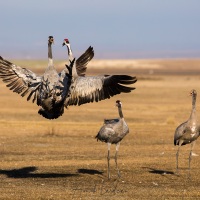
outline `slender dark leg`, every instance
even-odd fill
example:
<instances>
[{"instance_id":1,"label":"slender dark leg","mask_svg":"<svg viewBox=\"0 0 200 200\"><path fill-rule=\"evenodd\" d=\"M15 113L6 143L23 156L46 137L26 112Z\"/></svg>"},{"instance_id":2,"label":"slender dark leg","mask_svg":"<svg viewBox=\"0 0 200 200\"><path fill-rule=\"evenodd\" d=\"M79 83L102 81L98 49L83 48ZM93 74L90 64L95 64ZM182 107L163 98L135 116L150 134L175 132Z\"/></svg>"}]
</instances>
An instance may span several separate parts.
<instances>
[{"instance_id":1,"label":"slender dark leg","mask_svg":"<svg viewBox=\"0 0 200 200\"><path fill-rule=\"evenodd\" d=\"M117 154L119 149L120 143L117 143L116 147L115 160L116 166L118 173L118 177L120 177L120 172L118 167L117 158Z\"/></svg>"},{"instance_id":2,"label":"slender dark leg","mask_svg":"<svg viewBox=\"0 0 200 200\"><path fill-rule=\"evenodd\" d=\"M110 162L109 164L110 158L110 149L111 143L107 143L108 145L108 154L107 158L108 164L108 179L110 179Z\"/></svg>"},{"instance_id":3,"label":"slender dark leg","mask_svg":"<svg viewBox=\"0 0 200 200\"><path fill-rule=\"evenodd\" d=\"M195 145L195 141L194 140L191 144L191 148L189 156L189 177L190 175L190 168L191 170L190 165L192 158L192 152Z\"/></svg>"},{"instance_id":4,"label":"slender dark leg","mask_svg":"<svg viewBox=\"0 0 200 200\"><path fill-rule=\"evenodd\" d=\"M178 163L179 151L181 146L183 142L184 141L179 141L179 144L178 149L176 155L176 172L178 175Z\"/></svg>"}]
</instances>

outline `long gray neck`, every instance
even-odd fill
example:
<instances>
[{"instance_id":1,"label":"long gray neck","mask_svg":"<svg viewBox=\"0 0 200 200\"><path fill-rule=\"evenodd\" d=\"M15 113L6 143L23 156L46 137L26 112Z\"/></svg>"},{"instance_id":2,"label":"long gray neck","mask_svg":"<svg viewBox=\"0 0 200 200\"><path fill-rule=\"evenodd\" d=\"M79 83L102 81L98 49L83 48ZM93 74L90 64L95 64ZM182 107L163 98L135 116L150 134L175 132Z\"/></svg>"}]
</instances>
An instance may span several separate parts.
<instances>
[{"instance_id":1,"label":"long gray neck","mask_svg":"<svg viewBox=\"0 0 200 200\"><path fill-rule=\"evenodd\" d=\"M48 46L48 58L50 59L54 58L52 56L52 50L51 45L52 45L49 41Z\"/></svg>"},{"instance_id":2,"label":"long gray neck","mask_svg":"<svg viewBox=\"0 0 200 200\"><path fill-rule=\"evenodd\" d=\"M52 45L49 41L48 46L48 57L49 63L49 67L54 65L53 64L52 50L51 44Z\"/></svg>"},{"instance_id":3,"label":"long gray neck","mask_svg":"<svg viewBox=\"0 0 200 200\"><path fill-rule=\"evenodd\" d=\"M196 109L196 95L193 95L192 100L192 109Z\"/></svg>"},{"instance_id":4,"label":"long gray neck","mask_svg":"<svg viewBox=\"0 0 200 200\"><path fill-rule=\"evenodd\" d=\"M123 118L122 108L120 104L118 107L118 110L120 118Z\"/></svg>"},{"instance_id":5,"label":"long gray neck","mask_svg":"<svg viewBox=\"0 0 200 200\"><path fill-rule=\"evenodd\" d=\"M196 114L196 95L193 95L192 98L192 107L191 116L189 117L194 118L195 118Z\"/></svg>"}]
</instances>

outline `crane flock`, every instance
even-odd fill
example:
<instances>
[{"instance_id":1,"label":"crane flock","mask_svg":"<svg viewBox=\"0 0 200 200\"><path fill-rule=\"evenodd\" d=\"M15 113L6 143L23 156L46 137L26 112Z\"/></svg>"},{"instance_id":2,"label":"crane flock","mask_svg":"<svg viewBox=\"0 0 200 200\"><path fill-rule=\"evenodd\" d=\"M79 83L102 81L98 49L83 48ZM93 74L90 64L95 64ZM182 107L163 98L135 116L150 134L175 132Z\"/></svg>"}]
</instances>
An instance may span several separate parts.
<instances>
[{"instance_id":1,"label":"crane flock","mask_svg":"<svg viewBox=\"0 0 200 200\"><path fill-rule=\"evenodd\" d=\"M42 107L37 112L47 119L55 119L61 116L64 112L64 108L73 105L80 105L93 102L98 102L102 100L111 98L115 95L122 93L129 93L136 88L127 86L133 84L138 80L134 77L127 75L112 75L90 76L86 76L83 74L86 70L86 66L93 57L94 55L93 48L89 47L75 62L69 44L65 43L68 48L69 59L63 70L59 74L56 70L53 63L52 48L53 40L54 42L53 36L49 36L48 43L48 65L42 77L29 70L16 65L0 57L0 77L5 83L9 83L6 86L23 97L28 94L27 101L32 98L33 104L36 100L37 105Z\"/></svg>"},{"instance_id":2,"label":"crane flock","mask_svg":"<svg viewBox=\"0 0 200 200\"><path fill-rule=\"evenodd\" d=\"M62 45L67 47L67 58L66 63L61 72L57 72L53 63L53 59L52 46L54 42L53 36L48 36L48 65L43 75L39 75L26 68L21 67L5 59L0 56L0 77L9 89L23 97L27 95L27 101L31 100L39 106L40 106L38 113L45 118L51 120L61 117L68 106L76 105L80 105L88 103L97 102L110 98L121 93L130 93L136 88L131 86L138 81L135 76L125 75L110 75L86 76L87 66L94 56L94 52L93 47L89 46L87 50L76 60L72 52L71 45L68 39L64 39ZM120 143L125 136L129 133L129 128L124 118L122 111L122 102L117 99L116 104L119 114L119 118L111 119L105 119L103 125L96 136L96 139L101 141L107 143L108 147L107 164L108 162L108 179L110 179L110 150L111 144L116 144L115 160L118 176L120 178L120 172L118 166L117 159ZM178 161L180 148L182 145L191 144L191 148L188 160L189 162L188 168L190 173L190 166L193 153L193 147L200 134L200 125L197 118L196 105L196 100L197 94L196 90L192 90L190 94L192 97L192 110L189 119L178 126L175 131L174 138L174 145L178 146L176 157L176 171L178 175L179 166Z\"/></svg>"}]
</instances>

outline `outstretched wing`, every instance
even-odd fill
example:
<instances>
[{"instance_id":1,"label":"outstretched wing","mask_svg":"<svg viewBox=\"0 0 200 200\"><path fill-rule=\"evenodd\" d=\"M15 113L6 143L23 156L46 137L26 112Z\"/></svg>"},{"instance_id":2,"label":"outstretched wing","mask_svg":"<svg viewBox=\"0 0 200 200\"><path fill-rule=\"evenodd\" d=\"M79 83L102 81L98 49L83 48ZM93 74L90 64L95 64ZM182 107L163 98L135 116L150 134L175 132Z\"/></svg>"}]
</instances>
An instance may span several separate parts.
<instances>
[{"instance_id":1,"label":"outstretched wing","mask_svg":"<svg viewBox=\"0 0 200 200\"><path fill-rule=\"evenodd\" d=\"M105 76L89 77L78 77L75 81L71 86L70 93L71 93L69 98L67 98L65 102L65 106L72 105L79 105L96 101L97 102L102 100L107 99L115 95L122 93L128 93L135 89L136 88L125 86L128 85L133 84L137 81L136 77L134 77L126 75L103 75Z\"/></svg>"},{"instance_id":2,"label":"outstretched wing","mask_svg":"<svg viewBox=\"0 0 200 200\"><path fill-rule=\"evenodd\" d=\"M31 71L25 68L23 68L12 63L0 57L0 77L7 84L6 86L10 88L10 90L19 94L23 97L27 94L29 93L29 96L27 97L27 101L31 99L32 95L33 97L33 102L36 100L37 96L37 92L41 84L41 80L42 78Z\"/></svg>"},{"instance_id":3,"label":"outstretched wing","mask_svg":"<svg viewBox=\"0 0 200 200\"><path fill-rule=\"evenodd\" d=\"M85 76L85 74L83 73L85 73L87 68L86 66L91 59L92 61L92 59L94 56L94 52L93 47L90 46L76 61L76 66L77 74L80 76Z\"/></svg>"}]
</instances>

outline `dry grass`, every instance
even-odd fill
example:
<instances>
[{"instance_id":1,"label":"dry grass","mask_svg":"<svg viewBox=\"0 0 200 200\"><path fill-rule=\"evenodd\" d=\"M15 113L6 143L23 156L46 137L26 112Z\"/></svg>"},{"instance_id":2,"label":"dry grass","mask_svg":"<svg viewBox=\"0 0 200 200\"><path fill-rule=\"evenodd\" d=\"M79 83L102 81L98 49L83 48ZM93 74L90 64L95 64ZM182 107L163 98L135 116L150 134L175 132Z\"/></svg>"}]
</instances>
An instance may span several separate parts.
<instances>
[{"instance_id":1,"label":"dry grass","mask_svg":"<svg viewBox=\"0 0 200 200\"><path fill-rule=\"evenodd\" d=\"M200 59L173 59L165 60L161 59L151 60L153 59L147 60L143 60L139 59L135 60L132 59L128 60L97 60L93 59L88 66L87 73L92 74L100 74L113 73L113 72L121 74L121 73L150 75L154 74L156 75L160 74L165 75L175 75L173 74L182 75L196 75L199 71ZM13 62L21 66L26 67L28 66L28 68L38 72L42 74L47 66L47 61L43 60L40 61L34 60L29 61L25 60L19 60L15 61L15 59ZM54 65L55 65L57 70L60 71L66 63L66 61L61 61L63 60L57 61L58 60L54 61Z\"/></svg>"},{"instance_id":2,"label":"dry grass","mask_svg":"<svg viewBox=\"0 0 200 200\"><path fill-rule=\"evenodd\" d=\"M1 91L0 104L0 125L1 129L0 136L0 199L100 199L200 199L200 188L199 184L200 176L200 157L194 157L192 161L192 177L188 180L188 158L190 146L181 147L180 162L180 176L175 176L175 157L176 149L173 145L173 135L176 127L189 117L191 109L191 99L188 95L189 91L194 88L200 93L200 76L180 75L173 74L173 76L159 75L145 75L137 69L139 81L134 85L138 88L130 94L124 94L113 97L109 100L77 107L70 107L58 120L48 121L37 114L38 107L8 90L2 82L0 86ZM107 181L107 163L106 159L107 149L106 144L97 142L94 138L102 124L104 118L112 118L118 115L114 102L118 99L122 100L124 115L131 131L121 143L118 160L122 176L118 180L113 158L111 162L111 180ZM200 146L198 140L195 149L195 153L200 154ZM188 66L188 60L184 65L184 61L180 61L184 66ZM112 159L115 149L112 145ZM200 69L196 71L200 75ZM199 100L197 101L199 111Z\"/></svg>"}]
</instances>

